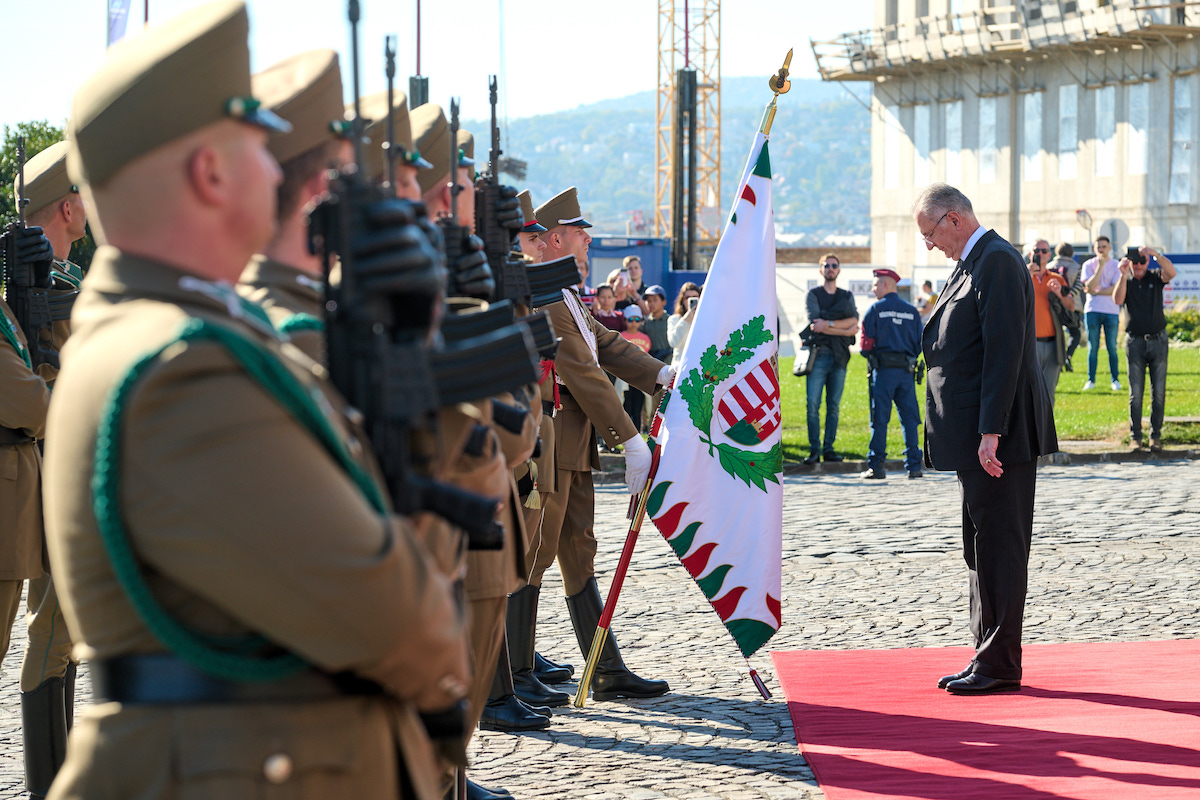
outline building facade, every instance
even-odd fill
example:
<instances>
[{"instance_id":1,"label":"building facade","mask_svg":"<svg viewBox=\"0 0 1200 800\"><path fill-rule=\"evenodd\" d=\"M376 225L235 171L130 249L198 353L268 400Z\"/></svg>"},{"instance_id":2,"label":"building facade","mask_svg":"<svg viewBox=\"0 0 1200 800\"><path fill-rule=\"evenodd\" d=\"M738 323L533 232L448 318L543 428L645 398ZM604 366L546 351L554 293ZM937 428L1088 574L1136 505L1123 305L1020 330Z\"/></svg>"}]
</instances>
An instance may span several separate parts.
<instances>
[{"instance_id":1,"label":"building facade","mask_svg":"<svg viewBox=\"0 0 1200 800\"><path fill-rule=\"evenodd\" d=\"M1026 250L1037 238L1081 244L1104 232L1116 247L1150 245L1174 254L1200 250L1200 177L1197 173L1200 93L1200 2L1148 3L1135 0L1029 0L1004 7L988 0L876 0L876 29L846 34L834 41L811 43L824 79L872 81L872 263L892 265L916 280L943 272L947 263L938 251L928 252L911 218L911 203L923 187L942 180L961 189L972 201L980 221Z\"/></svg>"}]
</instances>

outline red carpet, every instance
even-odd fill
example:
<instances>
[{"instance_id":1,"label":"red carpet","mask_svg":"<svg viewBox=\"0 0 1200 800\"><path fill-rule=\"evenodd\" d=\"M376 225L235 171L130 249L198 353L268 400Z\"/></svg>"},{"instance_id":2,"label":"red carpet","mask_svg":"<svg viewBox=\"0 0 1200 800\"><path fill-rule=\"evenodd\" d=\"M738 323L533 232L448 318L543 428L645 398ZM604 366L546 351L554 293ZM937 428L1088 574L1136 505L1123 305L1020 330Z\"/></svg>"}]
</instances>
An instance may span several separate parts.
<instances>
[{"instance_id":1,"label":"red carpet","mask_svg":"<svg viewBox=\"0 0 1200 800\"><path fill-rule=\"evenodd\" d=\"M858 800L869 798L940 800L1013 800L1063 798L1090 800L1200 799L1200 640L1190 641L1047 645L1025 645L1023 689L1017 693L972 698L952 696L934 687L939 676L961 670L972 658L969 648L836 651L772 652L777 675L787 696L797 739L828 800Z\"/></svg>"}]
</instances>

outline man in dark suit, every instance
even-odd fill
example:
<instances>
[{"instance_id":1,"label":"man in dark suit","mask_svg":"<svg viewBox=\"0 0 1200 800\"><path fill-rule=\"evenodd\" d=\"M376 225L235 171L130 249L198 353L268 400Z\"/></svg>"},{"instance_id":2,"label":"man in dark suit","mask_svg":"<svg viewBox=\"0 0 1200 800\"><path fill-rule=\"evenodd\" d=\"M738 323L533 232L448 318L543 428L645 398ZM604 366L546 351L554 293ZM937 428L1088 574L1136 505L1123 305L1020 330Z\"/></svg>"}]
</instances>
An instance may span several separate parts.
<instances>
[{"instance_id":1,"label":"man in dark suit","mask_svg":"<svg viewBox=\"0 0 1200 800\"><path fill-rule=\"evenodd\" d=\"M1037 457L1058 450L1050 401L1036 357L1033 286L1020 253L993 231L980 227L967 197L944 183L926 188L913 205L913 215L927 247L958 261L924 329L922 346L928 370L925 436L925 464L938 470L956 470L962 493L963 553L969 570L971 627L977 654L964 671L941 678L937 685L953 694L974 695L1019 690L1021 677L1021 636L1033 518Z\"/></svg>"}]
</instances>

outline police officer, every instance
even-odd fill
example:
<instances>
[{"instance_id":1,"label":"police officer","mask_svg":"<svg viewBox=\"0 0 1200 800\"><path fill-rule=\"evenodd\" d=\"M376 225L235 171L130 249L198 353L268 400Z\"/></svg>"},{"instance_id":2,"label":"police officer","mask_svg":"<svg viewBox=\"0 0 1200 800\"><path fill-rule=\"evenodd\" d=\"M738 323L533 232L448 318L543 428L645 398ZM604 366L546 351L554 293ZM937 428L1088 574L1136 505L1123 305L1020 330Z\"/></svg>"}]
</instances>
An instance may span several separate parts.
<instances>
[{"instance_id":1,"label":"police officer","mask_svg":"<svg viewBox=\"0 0 1200 800\"><path fill-rule=\"evenodd\" d=\"M918 437L919 415L914 383L914 374L921 347L921 327L920 314L914 306L901 299L896 292L899 274L890 269L875 269L872 290L877 299L863 317L862 352L869 364L871 415L871 437L868 456L868 467L859 477L866 479L885 479L885 469L887 429L890 420L892 404L896 405L902 426L905 449L905 466L909 478L922 478L922 453Z\"/></svg>"},{"instance_id":2,"label":"police officer","mask_svg":"<svg viewBox=\"0 0 1200 800\"><path fill-rule=\"evenodd\" d=\"M71 726L77 662L71 656L72 645L51 576L48 572L30 579L27 598L28 645L25 652L20 679L26 779L26 787L33 798L44 797L65 757L67 734ZM53 249L54 266L50 271L55 284L51 292L53 326L37 333L54 352L61 349L70 333L69 314L84 272L68 260L72 243L84 237L86 230L86 208L79 192L67 175L66 160L69 145L62 141L41 151L25 164L26 223L40 228ZM51 388L59 369L48 363L38 365L38 372Z\"/></svg>"},{"instance_id":3,"label":"police officer","mask_svg":"<svg viewBox=\"0 0 1200 800\"><path fill-rule=\"evenodd\" d=\"M312 362L293 357L259 307L241 300L229 287L274 232L279 169L266 147L269 131L288 128L251 94L247 12L242 2L218 0L157 24L113 47L73 98L68 168L87 198L101 242L76 308L48 426L45 485L49 553L66 619L89 663L98 700L74 724L69 755L52 788L50 798L188 796L257 797L280 790L292 797L437 798L439 766L430 735L466 695L469 666L461 618L449 585L414 538L409 521L388 512L385 490L344 403Z\"/></svg>"}]
</instances>

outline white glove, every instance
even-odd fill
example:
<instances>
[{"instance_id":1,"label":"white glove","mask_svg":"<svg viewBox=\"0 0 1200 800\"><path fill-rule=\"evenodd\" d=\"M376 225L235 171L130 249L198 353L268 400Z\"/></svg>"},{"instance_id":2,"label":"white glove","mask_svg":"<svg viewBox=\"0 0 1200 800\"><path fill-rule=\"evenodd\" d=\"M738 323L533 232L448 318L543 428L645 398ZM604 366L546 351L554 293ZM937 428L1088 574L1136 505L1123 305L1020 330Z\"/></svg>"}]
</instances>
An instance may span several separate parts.
<instances>
[{"instance_id":1,"label":"white glove","mask_svg":"<svg viewBox=\"0 0 1200 800\"><path fill-rule=\"evenodd\" d=\"M640 435L636 435L623 443L626 466L625 472L627 485L632 495L637 495L642 491L649 476L652 458L650 449Z\"/></svg>"},{"instance_id":2,"label":"white glove","mask_svg":"<svg viewBox=\"0 0 1200 800\"><path fill-rule=\"evenodd\" d=\"M655 381L660 385L665 387L669 386L676 376L676 371L672 365L667 364L662 367Z\"/></svg>"}]
</instances>

